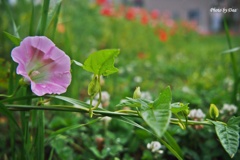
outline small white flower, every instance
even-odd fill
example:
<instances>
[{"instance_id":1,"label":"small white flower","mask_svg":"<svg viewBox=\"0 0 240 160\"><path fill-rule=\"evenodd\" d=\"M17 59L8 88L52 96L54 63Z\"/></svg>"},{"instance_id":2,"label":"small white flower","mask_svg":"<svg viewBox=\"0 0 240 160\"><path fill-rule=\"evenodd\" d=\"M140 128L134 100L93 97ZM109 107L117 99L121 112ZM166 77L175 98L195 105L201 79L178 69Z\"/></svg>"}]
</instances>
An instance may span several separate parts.
<instances>
[{"instance_id":1,"label":"small white flower","mask_svg":"<svg viewBox=\"0 0 240 160\"><path fill-rule=\"evenodd\" d=\"M205 115L202 111L201 109L194 109L192 110L191 110L188 116L193 119L199 119L200 120L204 118L205 116Z\"/></svg>"},{"instance_id":2,"label":"small white flower","mask_svg":"<svg viewBox=\"0 0 240 160\"><path fill-rule=\"evenodd\" d=\"M151 96L150 92L144 91L146 92L141 92L141 98L144 99L148 100L152 100L152 96Z\"/></svg>"},{"instance_id":3,"label":"small white flower","mask_svg":"<svg viewBox=\"0 0 240 160\"><path fill-rule=\"evenodd\" d=\"M105 102L110 100L110 94L106 91L102 91L101 94L101 99L104 103ZM95 99L99 99L99 95L98 93L95 97Z\"/></svg>"},{"instance_id":4,"label":"small white flower","mask_svg":"<svg viewBox=\"0 0 240 160\"><path fill-rule=\"evenodd\" d=\"M156 152L162 154L163 152L163 150L160 150L161 146L161 144L157 141L152 141L152 142L147 144L147 148L153 152Z\"/></svg>"},{"instance_id":5,"label":"small white flower","mask_svg":"<svg viewBox=\"0 0 240 160\"><path fill-rule=\"evenodd\" d=\"M142 81L142 77L138 76L135 76L134 78L134 82L139 83L143 82Z\"/></svg>"},{"instance_id":6,"label":"small white flower","mask_svg":"<svg viewBox=\"0 0 240 160\"><path fill-rule=\"evenodd\" d=\"M105 116L101 118L101 122L102 121L109 123L112 119L112 118L108 116Z\"/></svg>"},{"instance_id":7,"label":"small white flower","mask_svg":"<svg viewBox=\"0 0 240 160\"><path fill-rule=\"evenodd\" d=\"M232 104L224 104L222 110L221 108L220 113L223 113L228 112L229 114L233 114L237 112L237 106L236 106Z\"/></svg>"},{"instance_id":8,"label":"small white flower","mask_svg":"<svg viewBox=\"0 0 240 160\"><path fill-rule=\"evenodd\" d=\"M105 116L101 118L101 120L105 126L106 127L108 127L109 124L112 119L111 117Z\"/></svg>"},{"instance_id":9,"label":"small white flower","mask_svg":"<svg viewBox=\"0 0 240 160\"><path fill-rule=\"evenodd\" d=\"M126 68L127 72L131 73L132 71L133 73L134 67L133 69L133 65L128 65Z\"/></svg>"},{"instance_id":10,"label":"small white flower","mask_svg":"<svg viewBox=\"0 0 240 160\"><path fill-rule=\"evenodd\" d=\"M233 79L229 78L231 77L226 77L224 80L225 85L226 84L228 92L229 91L231 91L233 87L234 82Z\"/></svg>"},{"instance_id":11,"label":"small white flower","mask_svg":"<svg viewBox=\"0 0 240 160\"><path fill-rule=\"evenodd\" d=\"M122 99L121 98L120 103L126 103L128 101L126 99Z\"/></svg>"},{"instance_id":12,"label":"small white flower","mask_svg":"<svg viewBox=\"0 0 240 160\"><path fill-rule=\"evenodd\" d=\"M188 93L192 93L192 90L187 86L183 86L182 89L183 92Z\"/></svg>"},{"instance_id":13,"label":"small white flower","mask_svg":"<svg viewBox=\"0 0 240 160\"><path fill-rule=\"evenodd\" d=\"M103 107L107 107L109 105L110 101L110 94L106 91L102 91L101 94L101 98L102 96L101 100L102 104ZM98 93L95 97L96 101L97 100L99 99L99 95Z\"/></svg>"},{"instance_id":14,"label":"small white flower","mask_svg":"<svg viewBox=\"0 0 240 160\"><path fill-rule=\"evenodd\" d=\"M123 67L120 67L118 72L121 76L122 73L123 75L125 71Z\"/></svg>"}]
</instances>

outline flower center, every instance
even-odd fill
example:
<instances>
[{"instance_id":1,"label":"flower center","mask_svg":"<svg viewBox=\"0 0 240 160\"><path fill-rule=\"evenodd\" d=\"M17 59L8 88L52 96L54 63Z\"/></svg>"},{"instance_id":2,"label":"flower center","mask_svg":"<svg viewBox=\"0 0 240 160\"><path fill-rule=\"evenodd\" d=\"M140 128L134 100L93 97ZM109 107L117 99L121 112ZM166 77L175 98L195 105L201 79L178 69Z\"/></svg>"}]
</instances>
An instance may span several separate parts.
<instances>
[{"instance_id":1,"label":"flower center","mask_svg":"<svg viewBox=\"0 0 240 160\"><path fill-rule=\"evenodd\" d=\"M29 72L29 77L30 77L32 81L36 82L40 82L41 81L45 78L45 74L44 74L37 70L33 70Z\"/></svg>"},{"instance_id":2,"label":"flower center","mask_svg":"<svg viewBox=\"0 0 240 160\"><path fill-rule=\"evenodd\" d=\"M31 78L36 76L40 74L40 72L36 70L33 70L30 74L30 76Z\"/></svg>"}]
</instances>

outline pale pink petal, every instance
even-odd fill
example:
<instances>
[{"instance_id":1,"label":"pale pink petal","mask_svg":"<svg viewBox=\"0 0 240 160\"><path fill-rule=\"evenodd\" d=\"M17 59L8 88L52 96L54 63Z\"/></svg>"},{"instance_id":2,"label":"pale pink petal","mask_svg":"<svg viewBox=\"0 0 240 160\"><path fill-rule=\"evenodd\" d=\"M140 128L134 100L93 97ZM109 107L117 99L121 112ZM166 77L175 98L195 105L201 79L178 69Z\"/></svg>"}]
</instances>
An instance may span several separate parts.
<instances>
[{"instance_id":1,"label":"pale pink petal","mask_svg":"<svg viewBox=\"0 0 240 160\"><path fill-rule=\"evenodd\" d=\"M44 58L49 58L53 60L57 60L63 56L66 57L68 57L63 51L56 47L52 47L50 51L49 49L49 53L48 51Z\"/></svg>"},{"instance_id":2,"label":"pale pink petal","mask_svg":"<svg viewBox=\"0 0 240 160\"><path fill-rule=\"evenodd\" d=\"M66 88L62 86L57 84L58 83L53 83L49 81L50 82L46 82L42 84L31 83L31 88L34 93L39 96L41 96L47 94L60 94L65 93L67 88Z\"/></svg>"},{"instance_id":3,"label":"pale pink petal","mask_svg":"<svg viewBox=\"0 0 240 160\"><path fill-rule=\"evenodd\" d=\"M55 47L55 45L51 40L46 37L42 36L34 36L36 37L31 37L31 46L40 50L46 54L54 47Z\"/></svg>"}]
</instances>

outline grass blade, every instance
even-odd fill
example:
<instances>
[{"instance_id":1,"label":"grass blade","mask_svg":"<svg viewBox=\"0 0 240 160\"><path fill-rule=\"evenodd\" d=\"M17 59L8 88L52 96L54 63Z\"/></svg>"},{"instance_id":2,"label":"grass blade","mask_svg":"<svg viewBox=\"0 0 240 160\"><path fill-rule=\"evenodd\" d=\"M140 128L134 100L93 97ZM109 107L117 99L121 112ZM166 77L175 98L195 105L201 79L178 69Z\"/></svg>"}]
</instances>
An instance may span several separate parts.
<instances>
[{"instance_id":1,"label":"grass blade","mask_svg":"<svg viewBox=\"0 0 240 160\"><path fill-rule=\"evenodd\" d=\"M39 35L44 35L47 23L47 19L48 15L49 4L50 0L44 0L42 11L42 13L40 27Z\"/></svg>"},{"instance_id":2,"label":"grass blade","mask_svg":"<svg viewBox=\"0 0 240 160\"><path fill-rule=\"evenodd\" d=\"M52 22L53 20L53 28L51 38L52 36L52 39L53 41L55 36L57 24L58 22L58 18L60 13L62 2L61 0L58 5L56 7L56 12L53 17Z\"/></svg>"},{"instance_id":3,"label":"grass blade","mask_svg":"<svg viewBox=\"0 0 240 160\"><path fill-rule=\"evenodd\" d=\"M33 36L34 34L34 29L33 31L34 25L35 12L34 1L32 0L32 10L30 24L29 32L29 36Z\"/></svg>"}]
</instances>

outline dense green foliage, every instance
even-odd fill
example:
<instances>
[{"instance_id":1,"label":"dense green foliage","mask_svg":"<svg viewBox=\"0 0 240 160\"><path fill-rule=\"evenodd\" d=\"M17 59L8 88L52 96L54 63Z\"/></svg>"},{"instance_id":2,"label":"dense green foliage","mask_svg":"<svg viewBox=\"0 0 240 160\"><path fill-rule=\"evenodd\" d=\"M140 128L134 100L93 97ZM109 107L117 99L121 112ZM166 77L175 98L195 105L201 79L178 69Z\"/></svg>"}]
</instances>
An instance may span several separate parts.
<instances>
[{"instance_id":1,"label":"dense green foliage","mask_svg":"<svg viewBox=\"0 0 240 160\"><path fill-rule=\"evenodd\" d=\"M117 17L101 15L101 7L92 2L85 0L62 1L56 32L54 28L54 20L48 19L45 35L51 39L73 59L84 64L85 70L105 76L101 91L106 91L111 95L110 102L105 109L112 110L122 109L122 105L115 106L126 97L131 97L136 87L140 86L142 91L148 91L155 100L152 108L143 108L140 112L146 123L134 118L117 118L110 121L102 120L94 124L95 120L90 119L88 114L72 113L60 111L45 111L46 138L45 143L45 157L55 159L98 159L156 159L160 158L167 159L173 159L173 155L165 148L163 154L152 153L146 146L150 142L156 139L146 131L128 124L138 123L145 127L149 126L158 135L162 136L158 130L165 131L168 124L168 118L166 121L158 120L163 123L163 128L157 128L148 117L155 118L151 110L159 110L159 114L171 115L169 109L172 96L172 102L182 102L188 104L189 109L201 108L206 114L212 102L220 109L226 103L233 103L231 98L233 87L233 78L231 70L232 65L228 54L220 54L228 48L225 34L211 35L201 35L194 30L177 22L178 27L171 35L171 29L161 22L156 27L150 24L142 24L139 19L129 20L122 16ZM229 135L223 136L223 140L218 142L213 127L207 126L199 131L189 125L186 130L182 130L178 125L171 125L168 129L169 136L173 135L182 150L185 159L229 159L228 155L221 146L220 142L227 148L228 143L224 141ZM0 7L0 67L0 93L12 93L14 86L7 88L10 77L14 76L13 80L17 82L20 76L15 74L11 75L11 58L10 53L14 45L2 31L15 34L15 30L8 12L1 2ZM0 135L0 159L5 156L18 159L21 154L21 134L17 127L10 127L5 118L0 115L0 125L2 129ZM64 95L85 101L89 100L87 87L92 78L92 74L86 72L78 66L72 64L72 83ZM17 6L10 6L20 38L28 37L31 24L32 4L22 0ZM109 64L113 69L108 73L104 65L99 68L91 70L91 62L85 61L89 55L98 54L97 61L101 61L101 49L114 49L120 49L120 53L115 62L116 70L111 60L119 54L118 50L110 56L105 53L111 59ZM231 129L238 126L237 119L230 119L227 126L213 121L218 134L224 130L234 139L238 138L236 133L231 134ZM158 101L162 102L158 92L163 90L170 85L173 95L168 97L166 108L158 108ZM39 19L35 18L33 25L36 30L30 31L33 35L38 34ZM167 40L159 39L158 28L167 32ZM232 35L232 47L239 46L240 37ZM64 132L54 137L55 130L70 126L74 126ZM59 11L51 5L49 17L54 17ZM19 123L21 115L17 112L13 112L16 120L10 123ZM37 122L32 122L32 133L36 133ZM41 6L35 6L36 18L41 10ZM225 120L229 119L229 115L220 115ZM240 64L240 58L236 53L238 64ZM34 111L31 111L32 114L41 115ZM240 155L238 150L235 159ZM5 109L1 112L9 114ZM60 104L66 104L63 102L55 101ZM90 125L82 125L82 124L94 123ZM19 96L25 91L20 91ZM15 137L16 142L10 137ZM237 149L234 144L233 150ZM235 142L231 141L230 146ZM15 155L10 155L14 151ZM230 157L234 153L230 152Z\"/></svg>"}]
</instances>

